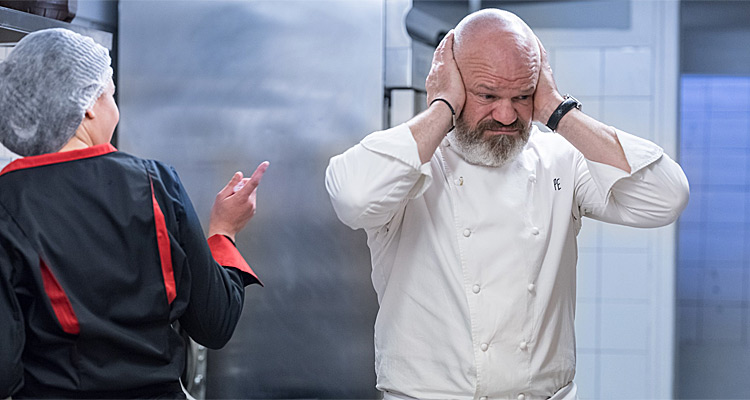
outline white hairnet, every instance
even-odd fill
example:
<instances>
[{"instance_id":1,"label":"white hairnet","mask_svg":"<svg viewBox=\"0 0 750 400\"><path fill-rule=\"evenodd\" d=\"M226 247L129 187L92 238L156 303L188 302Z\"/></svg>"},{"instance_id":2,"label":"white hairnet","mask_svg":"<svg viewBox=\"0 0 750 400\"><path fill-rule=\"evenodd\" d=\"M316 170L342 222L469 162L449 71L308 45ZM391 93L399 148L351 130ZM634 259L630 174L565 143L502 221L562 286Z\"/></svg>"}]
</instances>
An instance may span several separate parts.
<instances>
[{"instance_id":1,"label":"white hairnet","mask_svg":"<svg viewBox=\"0 0 750 400\"><path fill-rule=\"evenodd\" d=\"M35 32L27 35L16 45L5 60L0 65L0 142L13 152L23 156L28 156L55 152L62 148L74 134L83 119L86 110L92 106L102 93L112 75L111 62L108 50L91 39L66 29L54 28Z\"/></svg>"}]
</instances>

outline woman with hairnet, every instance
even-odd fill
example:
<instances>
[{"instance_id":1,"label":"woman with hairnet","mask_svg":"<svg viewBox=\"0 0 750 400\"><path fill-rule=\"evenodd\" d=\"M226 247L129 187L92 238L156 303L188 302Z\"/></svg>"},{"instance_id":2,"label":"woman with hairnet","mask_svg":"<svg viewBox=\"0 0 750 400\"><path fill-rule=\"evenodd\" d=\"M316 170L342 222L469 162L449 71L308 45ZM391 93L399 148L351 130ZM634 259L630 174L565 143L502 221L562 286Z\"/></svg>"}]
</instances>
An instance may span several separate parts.
<instances>
[{"instance_id":1,"label":"woman with hairnet","mask_svg":"<svg viewBox=\"0 0 750 400\"><path fill-rule=\"evenodd\" d=\"M168 165L119 152L109 142L119 118L108 51L91 39L61 28L30 33L16 45L0 68L0 142L21 156L0 172L0 398L185 398L178 380L185 366L185 343L172 325L177 322L195 341L211 348L220 348L230 339L242 310L245 286L260 282L233 244L234 235L245 226L255 212L256 187L269 163L262 163L249 179L238 172L218 194L212 209L208 241L204 235L199 220L175 171Z\"/></svg>"}]
</instances>

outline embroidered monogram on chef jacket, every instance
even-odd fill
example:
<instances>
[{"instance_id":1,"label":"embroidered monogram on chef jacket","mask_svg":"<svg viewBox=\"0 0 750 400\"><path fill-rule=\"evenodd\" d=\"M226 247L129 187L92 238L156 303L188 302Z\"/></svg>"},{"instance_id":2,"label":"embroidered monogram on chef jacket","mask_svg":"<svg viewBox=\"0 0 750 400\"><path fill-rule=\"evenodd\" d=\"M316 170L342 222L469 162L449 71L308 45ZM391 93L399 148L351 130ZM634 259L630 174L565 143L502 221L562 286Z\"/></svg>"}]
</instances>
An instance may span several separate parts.
<instances>
[{"instance_id":1,"label":"embroidered monogram on chef jacket","mask_svg":"<svg viewBox=\"0 0 750 400\"><path fill-rule=\"evenodd\" d=\"M561 190L560 179L561 178L554 178L553 181L553 186L555 191Z\"/></svg>"}]
</instances>

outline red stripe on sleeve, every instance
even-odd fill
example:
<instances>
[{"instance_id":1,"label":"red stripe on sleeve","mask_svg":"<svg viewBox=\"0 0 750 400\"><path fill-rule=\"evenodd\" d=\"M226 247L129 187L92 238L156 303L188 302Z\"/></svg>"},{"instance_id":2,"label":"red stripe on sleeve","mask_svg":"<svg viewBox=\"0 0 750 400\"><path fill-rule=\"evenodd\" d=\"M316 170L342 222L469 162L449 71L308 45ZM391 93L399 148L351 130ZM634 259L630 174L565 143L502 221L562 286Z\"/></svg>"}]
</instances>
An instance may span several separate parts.
<instances>
[{"instance_id":1,"label":"red stripe on sleeve","mask_svg":"<svg viewBox=\"0 0 750 400\"><path fill-rule=\"evenodd\" d=\"M153 209L155 221L156 234L161 266L168 302L171 304L176 297L176 287L171 255L171 250L168 232L166 225L165 218L159 206L154 193L153 183L151 180L151 186Z\"/></svg>"},{"instance_id":2,"label":"red stripe on sleeve","mask_svg":"<svg viewBox=\"0 0 750 400\"><path fill-rule=\"evenodd\" d=\"M67 296L59 283L45 262L40 257L40 266L43 284L46 293L49 299L55 314L64 332L76 335L80 333L80 326L71 304Z\"/></svg>"},{"instance_id":3,"label":"red stripe on sleeve","mask_svg":"<svg viewBox=\"0 0 750 400\"><path fill-rule=\"evenodd\" d=\"M208 238L207 241L213 257L219 264L223 266L236 268L243 272L250 274L262 287L263 285L255 273L244 259L232 242L225 236L216 234Z\"/></svg>"}]
</instances>

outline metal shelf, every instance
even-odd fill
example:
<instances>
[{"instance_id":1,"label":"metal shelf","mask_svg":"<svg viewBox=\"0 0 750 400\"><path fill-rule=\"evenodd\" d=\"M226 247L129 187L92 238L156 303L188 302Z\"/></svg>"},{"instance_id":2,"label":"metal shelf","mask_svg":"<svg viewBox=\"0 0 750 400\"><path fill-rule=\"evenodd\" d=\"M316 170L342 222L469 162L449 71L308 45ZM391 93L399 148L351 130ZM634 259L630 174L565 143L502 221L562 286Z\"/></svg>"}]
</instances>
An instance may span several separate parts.
<instances>
[{"instance_id":1,"label":"metal shelf","mask_svg":"<svg viewBox=\"0 0 750 400\"><path fill-rule=\"evenodd\" d=\"M5 43L15 43L28 33L39 30L51 28L65 28L90 37L103 46L112 51L113 41L113 33L102 31L32 14L3 7L0 7L0 44Z\"/></svg>"}]
</instances>

